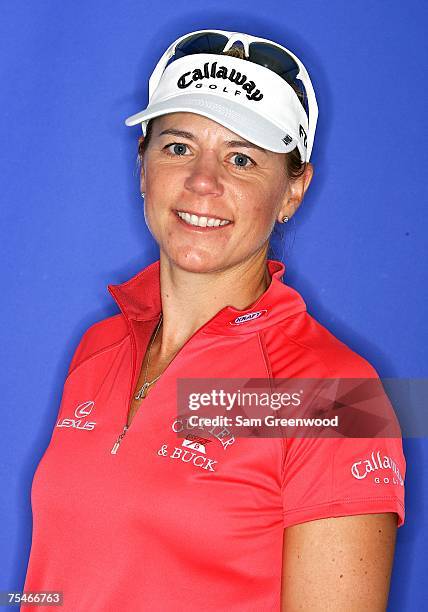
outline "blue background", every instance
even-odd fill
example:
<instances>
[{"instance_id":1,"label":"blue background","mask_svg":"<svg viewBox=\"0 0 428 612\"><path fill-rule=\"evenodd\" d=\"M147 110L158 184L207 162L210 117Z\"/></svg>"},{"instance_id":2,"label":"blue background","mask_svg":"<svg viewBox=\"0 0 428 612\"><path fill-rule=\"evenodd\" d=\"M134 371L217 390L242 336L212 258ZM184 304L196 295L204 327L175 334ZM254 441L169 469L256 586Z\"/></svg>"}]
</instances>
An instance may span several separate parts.
<instances>
[{"instance_id":1,"label":"blue background","mask_svg":"<svg viewBox=\"0 0 428 612\"><path fill-rule=\"evenodd\" d=\"M314 178L302 207L286 231L286 282L302 293L310 313L343 341L371 362L382 377L426 378L426 316L427 290L425 241L427 214L426 82L422 78L427 66L426 42L427 4L421 1L383 0L294 2L279 0L248 1L237 5L226 0L206 1L203 10L196 0L150 3L127 0L19 1L3 3L0 30L1 111L0 115L2 290L1 390L2 394L0 589L22 590L31 540L30 490L33 473L49 441L57 413L68 364L82 334L92 323L117 312L105 285L124 281L157 257L157 249L145 226L135 163L139 127L125 128L124 119L147 105L147 80L159 56L174 39L189 31L206 28L236 30L270 38L292 49L306 64L317 92L320 114L313 154ZM427 439L404 439L407 462L406 524L399 530L389 604L389 611L421 610L426 603L427 547L426 519L427 481L421 468L428 460Z\"/></svg>"}]
</instances>

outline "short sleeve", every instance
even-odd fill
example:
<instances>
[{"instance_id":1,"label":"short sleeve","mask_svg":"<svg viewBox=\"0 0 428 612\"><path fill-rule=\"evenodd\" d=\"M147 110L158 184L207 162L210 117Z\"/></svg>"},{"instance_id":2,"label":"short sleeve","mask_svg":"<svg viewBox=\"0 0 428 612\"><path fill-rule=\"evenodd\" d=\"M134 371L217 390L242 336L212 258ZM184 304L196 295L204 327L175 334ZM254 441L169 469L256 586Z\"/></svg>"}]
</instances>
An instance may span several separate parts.
<instances>
[{"instance_id":1,"label":"short sleeve","mask_svg":"<svg viewBox=\"0 0 428 612\"><path fill-rule=\"evenodd\" d=\"M281 482L284 517L284 526L288 526L316 519L352 515L391 512L397 513L397 527L404 524L405 510L405 489L404 485L406 466L402 443L401 433L395 413L384 391L384 405L388 406L390 419L397 423L398 431L394 437L313 437L283 438L284 456ZM348 407L342 406L342 410L346 411Z\"/></svg>"},{"instance_id":2,"label":"short sleeve","mask_svg":"<svg viewBox=\"0 0 428 612\"><path fill-rule=\"evenodd\" d=\"M397 438L374 439L352 438L345 439L327 438L294 438L286 441L287 448L282 479L282 494L284 514L284 525L287 526L321 518L373 513L394 512L398 514L398 528L404 523L405 512L404 499L404 482L406 466L401 439Z\"/></svg>"}]
</instances>

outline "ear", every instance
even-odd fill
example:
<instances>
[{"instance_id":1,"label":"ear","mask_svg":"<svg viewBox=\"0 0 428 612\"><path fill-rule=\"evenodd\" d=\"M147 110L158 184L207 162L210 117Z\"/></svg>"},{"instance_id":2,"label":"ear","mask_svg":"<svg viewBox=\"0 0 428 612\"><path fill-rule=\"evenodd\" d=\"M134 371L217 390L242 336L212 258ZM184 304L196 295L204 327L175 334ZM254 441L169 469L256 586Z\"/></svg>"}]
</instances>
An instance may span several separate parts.
<instances>
[{"instance_id":1,"label":"ear","mask_svg":"<svg viewBox=\"0 0 428 612\"><path fill-rule=\"evenodd\" d=\"M141 193L146 191L145 184L145 180L144 157L144 149L143 144L145 139L144 135L141 135L138 140L138 152L140 164L140 189Z\"/></svg>"},{"instance_id":2,"label":"ear","mask_svg":"<svg viewBox=\"0 0 428 612\"><path fill-rule=\"evenodd\" d=\"M145 193L146 189L145 172L144 168L144 164L142 162L140 170L140 191Z\"/></svg>"},{"instance_id":3,"label":"ear","mask_svg":"<svg viewBox=\"0 0 428 612\"><path fill-rule=\"evenodd\" d=\"M277 219L281 223L284 216L291 218L297 210L302 202L305 194L313 177L314 169L312 164L308 162L306 165L304 173L296 179L290 181L280 210Z\"/></svg>"}]
</instances>

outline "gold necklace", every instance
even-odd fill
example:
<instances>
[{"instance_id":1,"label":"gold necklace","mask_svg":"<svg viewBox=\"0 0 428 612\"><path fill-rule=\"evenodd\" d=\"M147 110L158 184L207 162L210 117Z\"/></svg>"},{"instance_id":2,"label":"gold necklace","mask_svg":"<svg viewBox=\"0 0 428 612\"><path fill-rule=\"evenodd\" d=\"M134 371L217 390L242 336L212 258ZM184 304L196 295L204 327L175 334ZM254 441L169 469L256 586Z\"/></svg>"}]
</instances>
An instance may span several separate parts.
<instances>
[{"instance_id":1,"label":"gold necklace","mask_svg":"<svg viewBox=\"0 0 428 612\"><path fill-rule=\"evenodd\" d=\"M144 399L147 395L149 388L160 378L161 374L159 375L151 381L147 381L147 375L150 359L150 355L152 346L159 330L162 320L162 312L159 321L149 346L146 365L144 377L144 383L138 391L134 397L135 400L139 400Z\"/></svg>"}]
</instances>

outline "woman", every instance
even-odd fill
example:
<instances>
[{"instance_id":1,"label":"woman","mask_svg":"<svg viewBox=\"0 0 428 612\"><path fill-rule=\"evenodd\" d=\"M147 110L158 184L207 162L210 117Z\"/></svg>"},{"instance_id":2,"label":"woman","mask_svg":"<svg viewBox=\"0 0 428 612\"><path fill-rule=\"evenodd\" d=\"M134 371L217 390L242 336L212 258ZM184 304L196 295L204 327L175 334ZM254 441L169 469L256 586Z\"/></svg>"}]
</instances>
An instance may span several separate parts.
<instances>
[{"instance_id":1,"label":"woman","mask_svg":"<svg viewBox=\"0 0 428 612\"><path fill-rule=\"evenodd\" d=\"M123 284L108 287L122 313L92 325L84 335L72 360L53 437L35 475L32 492L34 536L24 591L62 591L64 610L287 610L385 610L387 600L397 526L404 524L404 461L400 437L239 437L226 424L191 428L189 418L177 413L177 382L185 378L226 380L232 378L377 379L375 370L310 316L300 295L282 282L284 264L266 258L274 224L287 222L299 207L314 174L310 159L317 118L317 105L309 76L298 58L279 45L240 33L204 31L188 34L169 46L149 81L149 107L126 120L128 125L142 124L144 136L140 138L141 182L147 224L160 249L160 259Z\"/></svg>"}]
</instances>

